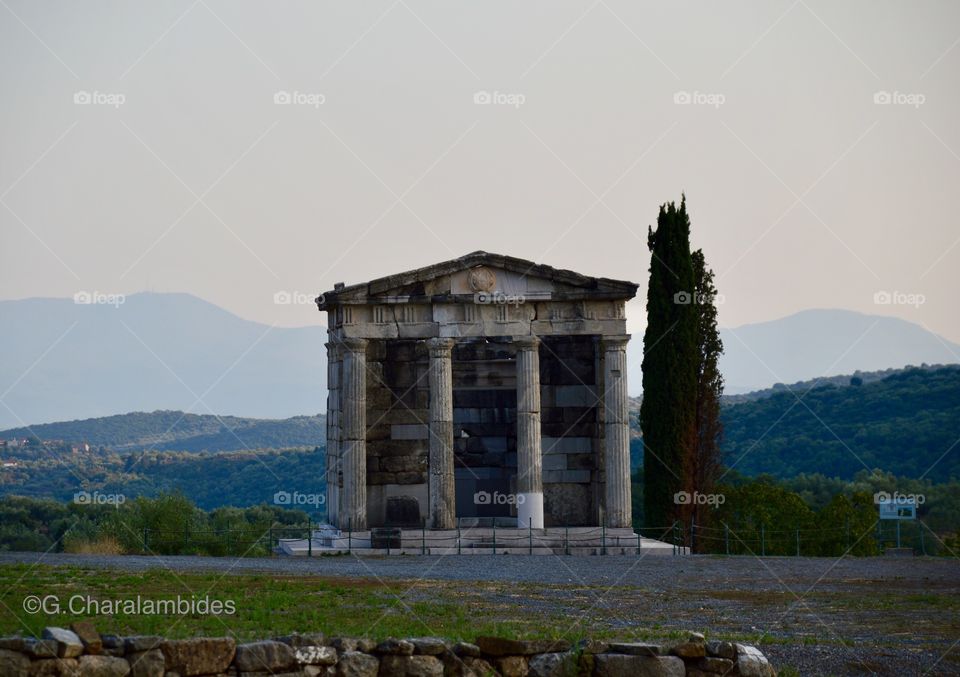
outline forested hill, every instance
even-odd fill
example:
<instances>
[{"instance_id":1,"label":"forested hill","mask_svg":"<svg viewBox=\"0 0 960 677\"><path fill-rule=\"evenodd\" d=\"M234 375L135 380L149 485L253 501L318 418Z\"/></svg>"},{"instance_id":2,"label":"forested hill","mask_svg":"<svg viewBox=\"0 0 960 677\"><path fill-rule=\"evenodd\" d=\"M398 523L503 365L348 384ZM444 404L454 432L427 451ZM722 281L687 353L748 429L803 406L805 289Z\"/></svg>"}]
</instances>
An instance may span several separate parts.
<instances>
[{"instance_id":1,"label":"forested hill","mask_svg":"<svg viewBox=\"0 0 960 677\"><path fill-rule=\"evenodd\" d=\"M960 476L960 367L945 367L935 370L913 369L900 372L879 381L851 387L821 386L808 391L780 392L759 400L725 406L722 415L725 427L724 462L739 472L748 475L766 473L780 477L793 477L800 473L816 473L848 479L860 470L877 468L903 476L943 481Z\"/></svg>"},{"instance_id":2,"label":"forested hill","mask_svg":"<svg viewBox=\"0 0 960 677\"><path fill-rule=\"evenodd\" d=\"M89 419L45 424L0 431L0 439L7 440L17 438L27 439L58 440L74 443L86 442L94 447L107 447L115 451L138 450L216 451L250 449L304 447L323 445L325 441L325 416L302 416L285 419L265 419L189 414L178 411L156 411L151 413L139 412Z\"/></svg>"}]
</instances>

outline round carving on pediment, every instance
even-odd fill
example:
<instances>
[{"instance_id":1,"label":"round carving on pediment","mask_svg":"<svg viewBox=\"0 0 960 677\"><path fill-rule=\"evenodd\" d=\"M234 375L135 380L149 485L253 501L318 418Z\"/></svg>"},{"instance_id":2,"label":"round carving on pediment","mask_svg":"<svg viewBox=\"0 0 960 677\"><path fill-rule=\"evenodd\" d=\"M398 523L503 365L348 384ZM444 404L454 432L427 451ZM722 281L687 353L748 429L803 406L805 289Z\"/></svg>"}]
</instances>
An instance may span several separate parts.
<instances>
[{"instance_id":1,"label":"round carving on pediment","mask_svg":"<svg viewBox=\"0 0 960 677\"><path fill-rule=\"evenodd\" d=\"M469 283L472 290L476 292L489 292L494 290L497 282L495 273L491 269L481 266L469 270Z\"/></svg>"}]
</instances>

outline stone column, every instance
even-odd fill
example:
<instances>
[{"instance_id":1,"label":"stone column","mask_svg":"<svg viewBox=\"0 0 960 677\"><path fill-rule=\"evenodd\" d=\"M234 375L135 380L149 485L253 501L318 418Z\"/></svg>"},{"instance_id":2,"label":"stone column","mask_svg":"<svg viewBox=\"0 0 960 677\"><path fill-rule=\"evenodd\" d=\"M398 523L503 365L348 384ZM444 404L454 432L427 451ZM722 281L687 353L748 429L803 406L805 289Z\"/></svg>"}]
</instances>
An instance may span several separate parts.
<instances>
[{"instance_id":1,"label":"stone column","mask_svg":"<svg viewBox=\"0 0 960 677\"><path fill-rule=\"evenodd\" d=\"M337 343L332 340L325 344L327 352L327 383L328 387L327 404L326 439L326 499L327 517L329 524L338 525L340 493L339 488L340 461L339 450L339 439L340 435L339 426L340 400L339 367L339 355Z\"/></svg>"},{"instance_id":2,"label":"stone column","mask_svg":"<svg viewBox=\"0 0 960 677\"><path fill-rule=\"evenodd\" d=\"M456 525L453 418L452 349L456 341L451 338L431 338L428 342L430 360L429 365L429 514L428 525L433 529L453 529Z\"/></svg>"},{"instance_id":3,"label":"stone column","mask_svg":"<svg viewBox=\"0 0 960 677\"><path fill-rule=\"evenodd\" d=\"M540 339L534 336L525 336L513 340L517 350L516 358L517 370L517 511L519 528L543 528L543 501L540 399L539 347Z\"/></svg>"},{"instance_id":4,"label":"stone column","mask_svg":"<svg viewBox=\"0 0 960 677\"><path fill-rule=\"evenodd\" d=\"M343 481L339 526L357 531L367 529L366 458L366 339L348 338L342 340L339 350L342 357L340 390L341 400L341 443L340 450Z\"/></svg>"},{"instance_id":5,"label":"stone column","mask_svg":"<svg viewBox=\"0 0 960 677\"><path fill-rule=\"evenodd\" d=\"M605 489L605 518L606 526L615 528L632 526L629 419L627 383L626 346L630 335L602 337L601 344L604 355L604 390L603 401L604 413Z\"/></svg>"}]
</instances>

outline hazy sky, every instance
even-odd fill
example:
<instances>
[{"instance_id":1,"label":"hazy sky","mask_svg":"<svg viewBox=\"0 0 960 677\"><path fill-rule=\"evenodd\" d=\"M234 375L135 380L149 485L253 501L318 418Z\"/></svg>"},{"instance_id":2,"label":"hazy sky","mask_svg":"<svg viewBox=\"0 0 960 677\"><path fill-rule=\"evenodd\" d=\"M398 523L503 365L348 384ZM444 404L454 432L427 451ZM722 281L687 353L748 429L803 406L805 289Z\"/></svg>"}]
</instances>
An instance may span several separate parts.
<instances>
[{"instance_id":1,"label":"hazy sky","mask_svg":"<svg viewBox=\"0 0 960 677\"><path fill-rule=\"evenodd\" d=\"M960 342L960 238L955 199L960 177L960 3L954 2L627 2L297 2L267 3L209 0L146 3L1 0L0 10L0 297L70 296L79 290L126 293L143 290L191 292L249 319L288 326L323 321L312 305L275 305L274 293L283 289L310 297L340 281L362 281L483 249L646 285L646 230L661 203L687 193L695 241L717 273L725 327L771 319L810 307L836 307L903 317ZM922 295L899 304L875 304L880 291ZM628 308L632 331L642 331L643 297Z\"/></svg>"}]
</instances>

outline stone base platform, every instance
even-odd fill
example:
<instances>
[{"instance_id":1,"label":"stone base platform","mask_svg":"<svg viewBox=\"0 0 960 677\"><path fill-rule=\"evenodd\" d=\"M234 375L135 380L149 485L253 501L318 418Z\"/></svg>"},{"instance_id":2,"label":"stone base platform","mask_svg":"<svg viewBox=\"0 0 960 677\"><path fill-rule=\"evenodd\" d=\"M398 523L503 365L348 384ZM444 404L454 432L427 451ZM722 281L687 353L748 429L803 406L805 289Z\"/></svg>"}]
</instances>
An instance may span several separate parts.
<instances>
[{"instance_id":1,"label":"stone base platform","mask_svg":"<svg viewBox=\"0 0 960 677\"><path fill-rule=\"evenodd\" d=\"M580 527L533 529L477 527L457 530L404 529L395 531L388 537L376 530L346 532L326 526L315 531L311 540L303 539L280 539L277 554L296 556L313 556L350 553L362 556L409 555L498 555L505 554L528 555L640 555L689 555L689 549L653 539L641 537L628 528L602 530L598 527Z\"/></svg>"}]
</instances>

